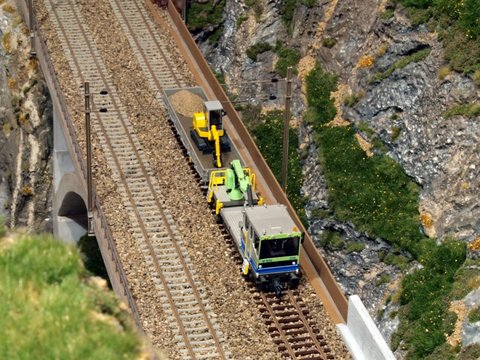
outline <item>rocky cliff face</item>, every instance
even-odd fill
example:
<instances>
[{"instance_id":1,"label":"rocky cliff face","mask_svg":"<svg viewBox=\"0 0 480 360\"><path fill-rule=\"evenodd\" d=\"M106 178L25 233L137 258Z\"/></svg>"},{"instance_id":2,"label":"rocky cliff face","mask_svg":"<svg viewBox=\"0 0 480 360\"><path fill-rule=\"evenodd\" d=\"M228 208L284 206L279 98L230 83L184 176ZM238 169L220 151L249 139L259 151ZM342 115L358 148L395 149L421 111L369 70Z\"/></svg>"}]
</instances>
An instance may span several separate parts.
<instances>
[{"instance_id":1,"label":"rocky cliff face","mask_svg":"<svg viewBox=\"0 0 480 360\"><path fill-rule=\"evenodd\" d=\"M36 60L30 57L28 32L15 8L13 1L7 1L0 10L0 36L2 43L0 49L0 119L2 127L0 134L0 203L1 215L9 227L25 226L37 232L51 230L50 214L51 210L51 166L50 157L53 136L51 106L48 91L40 74Z\"/></svg>"},{"instance_id":2,"label":"rocky cliff face","mask_svg":"<svg viewBox=\"0 0 480 360\"><path fill-rule=\"evenodd\" d=\"M424 26L413 28L401 11L385 17L387 0L356 1L352 0L318 1L311 7L299 5L294 14L289 34L282 20L282 1L260 1L261 15L243 1L227 0L223 24L224 34L215 46L208 42L200 42L203 52L216 71L223 74L230 90L241 94L241 98L253 102L265 97L266 89L259 83L274 77L274 66L279 57L272 51L261 53L256 62L246 57L246 50L258 42L266 42L272 45L278 42L301 51L302 57L298 66L299 74L294 87L294 116L299 120L305 107L303 92L303 78L318 60L325 69L340 75L338 91L334 94L338 111L336 122L340 124L346 121L357 127L367 143L373 136L361 131L367 125L383 143L388 154L403 166L405 170L422 188L419 210L425 233L440 240L450 235L471 242L480 236L479 208L476 192L479 187L479 119L460 116L445 118L443 114L452 105L474 101L479 98L480 90L468 76L451 72L442 75L440 69L444 66L442 44ZM383 301L399 279L401 272L398 268L379 262L379 251L390 252L392 248L380 239L372 239L356 230L352 224L339 222L329 217L317 218L318 209L328 211L325 180L316 159L316 150L312 144L309 129L300 123L300 139L307 154L304 167L305 179L303 190L309 201L307 205L311 234L318 242L325 230L337 230L345 241L354 240L366 245L363 251L350 253L344 250L324 250L328 262L347 294L358 293L373 315L383 308ZM412 56L412 62L398 67L397 61ZM263 102L264 107L283 106L279 102ZM387 337L391 332L391 323L384 326ZM343 99L348 96L354 100L345 105ZM388 282L381 279L384 273L390 274ZM413 54L428 54L418 59L413 59ZM388 75L381 77L375 75L381 73Z\"/></svg>"}]
</instances>

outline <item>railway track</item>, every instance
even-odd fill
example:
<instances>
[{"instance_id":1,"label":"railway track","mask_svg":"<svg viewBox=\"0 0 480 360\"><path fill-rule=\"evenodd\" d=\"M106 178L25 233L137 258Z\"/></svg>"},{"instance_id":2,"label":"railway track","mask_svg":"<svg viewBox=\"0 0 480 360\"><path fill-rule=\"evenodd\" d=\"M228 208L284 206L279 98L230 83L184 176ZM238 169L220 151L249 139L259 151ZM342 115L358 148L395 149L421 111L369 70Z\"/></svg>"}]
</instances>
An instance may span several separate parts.
<instances>
[{"instance_id":1,"label":"railway track","mask_svg":"<svg viewBox=\"0 0 480 360\"><path fill-rule=\"evenodd\" d=\"M78 4L68 1L44 0L52 22L60 40L77 86L82 88L84 81L89 81L92 93L99 94L94 97L92 125L94 132L98 138L128 215L134 237L140 248L156 287L168 326L178 347L177 351L182 358L233 358L208 302L205 290L198 278L184 242L170 213L164 204L160 189L122 103L100 54L84 20ZM141 1L108 0L146 79L149 87L154 90L156 99L162 104L161 91L162 87L178 87L190 85L178 69L164 34L159 32ZM293 315L279 322L280 314L274 312L267 316L267 311L282 306L302 309L301 300L293 295L282 299L282 305L276 304L272 296L256 292L252 286L252 296L258 307L260 316L265 322L280 353L289 358L333 359L324 340L312 324L305 312L299 313L298 318L305 330L303 336L289 339L291 331L284 331L281 326L274 330L275 323L296 326ZM230 242L233 254L234 244Z\"/></svg>"},{"instance_id":2,"label":"railway track","mask_svg":"<svg viewBox=\"0 0 480 360\"><path fill-rule=\"evenodd\" d=\"M253 285L251 290L262 317L269 330L270 334L277 345L280 353L285 357L293 359L335 359L324 338L309 318L308 311L301 298L292 291L288 290L280 301L272 294L259 293ZM166 67L172 68L165 50L161 45L161 35L152 21L144 6L139 5L138 1L114 0L109 0L113 10L133 49L151 88L158 94L161 92L162 87L180 87L186 85L179 81L173 83L163 77L162 72L154 70ZM153 52L162 55L151 58L147 56ZM232 252L236 252L233 241L229 241ZM225 237L230 238L224 227L222 231ZM181 143L180 139L176 139Z\"/></svg>"},{"instance_id":3,"label":"railway track","mask_svg":"<svg viewBox=\"0 0 480 360\"><path fill-rule=\"evenodd\" d=\"M61 1L45 0L45 5L64 49L68 63L79 88L88 80L92 92L99 95L94 98L92 120L93 129L106 156L112 176L116 181L118 192L127 211L135 239L143 255L160 297L162 307L181 357L201 359L207 358L218 359L232 357L231 352L226 347L224 338L206 298L205 290L198 278L182 238L170 213L164 204L160 189L138 139L128 118L127 113L111 81L106 67L76 3L72 1ZM149 68L162 73L162 84L179 83L170 65L154 68L147 64L143 64ZM156 39L159 47L161 47L160 39Z\"/></svg>"},{"instance_id":4,"label":"railway track","mask_svg":"<svg viewBox=\"0 0 480 360\"><path fill-rule=\"evenodd\" d=\"M253 288L251 291L254 299L273 339L278 348L279 352L286 358L295 359L313 359L317 360L332 359L336 358L332 354L323 335L309 317L309 312L306 305L296 291L288 290L283 294L282 298L277 298L275 294L259 292Z\"/></svg>"}]
</instances>

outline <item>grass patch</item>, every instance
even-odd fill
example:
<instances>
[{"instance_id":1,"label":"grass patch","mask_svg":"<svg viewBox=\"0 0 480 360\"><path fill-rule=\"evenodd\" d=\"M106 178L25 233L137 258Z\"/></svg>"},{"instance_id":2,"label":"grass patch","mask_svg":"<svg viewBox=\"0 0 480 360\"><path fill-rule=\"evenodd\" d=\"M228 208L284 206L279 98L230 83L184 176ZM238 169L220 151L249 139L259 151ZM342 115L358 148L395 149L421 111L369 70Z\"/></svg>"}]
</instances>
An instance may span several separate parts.
<instances>
[{"instance_id":1,"label":"grass patch","mask_svg":"<svg viewBox=\"0 0 480 360\"><path fill-rule=\"evenodd\" d=\"M480 321L480 306L477 306L477 307L471 310L468 315L468 320L472 323Z\"/></svg>"},{"instance_id":2,"label":"grass patch","mask_svg":"<svg viewBox=\"0 0 480 360\"><path fill-rule=\"evenodd\" d=\"M285 77L287 76L287 68L291 66L293 68L292 71L295 76L298 72L296 68L300 60L301 56L299 51L295 49L285 48L281 44L277 43L275 47L275 51L279 58L275 65L275 70L280 76Z\"/></svg>"},{"instance_id":3,"label":"grass patch","mask_svg":"<svg viewBox=\"0 0 480 360\"><path fill-rule=\"evenodd\" d=\"M208 42L213 45L217 45L223 33L224 29L223 25L217 27L214 31L208 38Z\"/></svg>"},{"instance_id":4,"label":"grass patch","mask_svg":"<svg viewBox=\"0 0 480 360\"><path fill-rule=\"evenodd\" d=\"M358 230L368 233L370 236L381 237L393 245L393 251L378 253L380 260L407 270L410 258L401 254L401 250L408 250L424 267L404 277L398 298L401 306L399 311L400 325L391 340L394 351L402 341L407 354L405 359L425 359L433 354L448 354L451 350L445 343L446 336L452 333L457 315L448 311L449 304L454 295L463 295L466 280L472 277L467 273L475 270L466 259L466 243L447 239L441 245L436 245L435 241L427 238L420 232L420 215L418 211L419 188L395 161L387 156L378 154L368 158L355 139L355 130L351 127L330 127L325 125L335 116L333 111L329 117L324 114L321 121L314 123L314 140L319 150L319 160L323 169L328 188L328 202L336 218L341 221L352 221ZM329 92L336 88L336 80L331 74L327 75L318 65L307 77L307 97L309 108L309 121L317 120L317 113L334 105ZM409 61L414 61L427 55L430 49L424 49L414 54L395 66L399 69ZM326 233L321 240L328 247L332 243L340 246L339 235Z\"/></svg>"},{"instance_id":5,"label":"grass patch","mask_svg":"<svg viewBox=\"0 0 480 360\"><path fill-rule=\"evenodd\" d=\"M382 285L387 284L391 281L391 279L390 275L386 273L382 273L378 279L377 280L375 284L378 287Z\"/></svg>"},{"instance_id":6,"label":"grass patch","mask_svg":"<svg viewBox=\"0 0 480 360\"><path fill-rule=\"evenodd\" d=\"M194 2L190 2L190 5L187 10L187 25L190 31L194 33L197 32L210 25L217 26L221 23L223 16L223 12L225 5L225 0L216 1L210 0L204 3Z\"/></svg>"},{"instance_id":7,"label":"grass patch","mask_svg":"<svg viewBox=\"0 0 480 360\"><path fill-rule=\"evenodd\" d=\"M480 103L473 103L469 104L464 104L456 105L452 106L445 111L443 115L447 119L454 116L465 116L469 118L480 116Z\"/></svg>"},{"instance_id":8,"label":"grass patch","mask_svg":"<svg viewBox=\"0 0 480 360\"><path fill-rule=\"evenodd\" d=\"M401 127L395 126L391 128L391 133L390 137L392 141L395 141L400 136L402 129Z\"/></svg>"},{"instance_id":9,"label":"grass patch","mask_svg":"<svg viewBox=\"0 0 480 360\"><path fill-rule=\"evenodd\" d=\"M349 242L346 248L347 253L350 253L348 254L355 252L359 253L365 249L365 244L358 242Z\"/></svg>"},{"instance_id":10,"label":"grass patch","mask_svg":"<svg viewBox=\"0 0 480 360\"><path fill-rule=\"evenodd\" d=\"M379 14L379 18L383 20L387 20L393 17L394 15L394 9L388 8L390 9L387 9L381 13Z\"/></svg>"},{"instance_id":11,"label":"grass patch","mask_svg":"<svg viewBox=\"0 0 480 360\"><path fill-rule=\"evenodd\" d=\"M405 173L401 167L392 159L384 155L367 156L355 139L355 130L351 127L328 127L322 126L335 116L335 108L330 94L336 87L337 77L324 72L318 64L307 77L307 98L315 133L314 140L319 149L319 159L327 181L329 206L340 221L352 221L359 230L384 239L416 253L415 244L423 238L419 231L418 195L420 189Z\"/></svg>"},{"instance_id":12,"label":"grass patch","mask_svg":"<svg viewBox=\"0 0 480 360\"><path fill-rule=\"evenodd\" d=\"M399 319L406 325L402 328L409 330L400 335L407 345L408 354L407 359L423 359L434 352L437 347L441 347L445 342L447 336L452 333L456 319L456 315L448 311L450 296L456 273L466 259L466 246L463 242L448 240L437 246L434 241L429 240L425 245L420 260L425 267L405 276L402 282L402 293L400 297L400 303L406 310Z\"/></svg>"},{"instance_id":13,"label":"grass patch","mask_svg":"<svg viewBox=\"0 0 480 360\"><path fill-rule=\"evenodd\" d=\"M338 77L330 73L323 70L318 63L313 70L306 76L308 111L304 119L308 124L312 125L315 131L320 131L323 125L331 121L336 116L336 109L330 93L337 89L337 85Z\"/></svg>"},{"instance_id":14,"label":"grass patch","mask_svg":"<svg viewBox=\"0 0 480 360\"><path fill-rule=\"evenodd\" d=\"M237 19L236 23L237 27L237 28L241 27L241 26L248 18L249 17L245 14L241 14Z\"/></svg>"},{"instance_id":15,"label":"grass patch","mask_svg":"<svg viewBox=\"0 0 480 360\"><path fill-rule=\"evenodd\" d=\"M260 42L253 45L249 48L247 49L246 53L248 57L252 60L256 62L258 58L258 55L268 51L272 50L273 47L268 43L266 42Z\"/></svg>"},{"instance_id":16,"label":"grass patch","mask_svg":"<svg viewBox=\"0 0 480 360\"><path fill-rule=\"evenodd\" d=\"M119 310L117 299L113 294L87 285L85 281L86 273L77 250L71 246L67 246L46 236L29 237L23 238L0 250L0 300L2 304L0 310L0 359L73 359L77 358L102 359L137 358L140 351L140 342L127 313Z\"/></svg>"},{"instance_id":17,"label":"grass patch","mask_svg":"<svg viewBox=\"0 0 480 360\"><path fill-rule=\"evenodd\" d=\"M281 14L283 22L287 30L287 32L291 33L292 31L292 24L295 11L296 8L298 4L299 0L282 0L280 5L281 7Z\"/></svg>"},{"instance_id":18,"label":"grass patch","mask_svg":"<svg viewBox=\"0 0 480 360\"><path fill-rule=\"evenodd\" d=\"M407 15L414 27L425 22L431 30L435 30L440 34L439 38L443 43L445 50L444 54L445 58L449 63L450 68L459 72L472 73L480 68L480 43L478 40L480 37L480 8L478 0L466 0L461 2L442 0L435 1L431 0L413 1L415 0L396 0L407 8Z\"/></svg>"},{"instance_id":19,"label":"grass patch","mask_svg":"<svg viewBox=\"0 0 480 360\"><path fill-rule=\"evenodd\" d=\"M473 260L467 259L463 266L456 272L453 286L449 297L453 300L458 300L462 299L469 293L476 288L480 287L480 270L476 267L480 265L480 263L472 264L475 266L470 266L472 261Z\"/></svg>"},{"instance_id":20,"label":"grass patch","mask_svg":"<svg viewBox=\"0 0 480 360\"><path fill-rule=\"evenodd\" d=\"M261 2L256 0L245 0L245 4L254 10L256 20L259 21L263 12L263 7Z\"/></svg>"},{"instance_id":21,"label":"grass patch","mask_svg":"<svg viewBox=\"0 0 480 360\"><path fill-rule=\"evenodd\" d=\"M345 242L337 231L324 230L321 237L320 241L320 245L325 248L332 250L337 250L345 248Z\"/></svg>"},{"instance_id":22,"label":"grass patch","mask_svg":"<svg viewBox=\"0 0 480 360\"><path fill-rule=\"evenodd\" d=\"M336 40L333 38L329 37L322 39L322 44L324 47L331 48L336 44Z\"/></svg>"},{"instance_id":23,"label":"grass patch","mask_svg":"<svg viewBox=\"0 0 480 360\"><path fill-rule=\"evenodd\" d=\"M376 82L380 82L389 77L395 70L404 68L411 63L415 62L419 62L425 59L431 52L431 48L427 47L412 54L402 58L398 60L393 64L389 68L383 72L379 72L373 75L369 83Z\"/></svg>"},{"instance_id":24,"label":"grass patch","mask_svg":"<svg viewBox=\"0 0 480 360\"><path fill-rule=\"evenodd\" d=\"M366 232L372 236L378 236L393 244L397 244L406 249L415 253L415 245L422 237L418 229L419 224L418 201L419 188L405 173L401 167L392 159L385 155L375 155L369 158L360 147L355 138L355 131L350 127L333 127L325 128L315 136L315 141L320 150L319 159L325 174L329 189L328 200L338 219L342 221L352 221L360 231Z\"/></svg>"},{"instance_id":25,"label":"grass patch","mask_svg":"<svg viewBox=\"0 0 480 360\"><path fill-rule=\"evenodd\" d=\"M273 111L263 114L259 112L252 111L248 113L244 113L244 120L249 128L262 154L269 165L273 173L279 182L281 181L281 174L283 143L282 144L284 115L283 111ZM288 174L288 182L286 191L288 199L296 211L303 223L307 224L304 206L306 201L304 197L300 194L301 187L303 183L303 176L298 151L298 134L297 129L289 128Z\"/></svg>"}]
</instances>

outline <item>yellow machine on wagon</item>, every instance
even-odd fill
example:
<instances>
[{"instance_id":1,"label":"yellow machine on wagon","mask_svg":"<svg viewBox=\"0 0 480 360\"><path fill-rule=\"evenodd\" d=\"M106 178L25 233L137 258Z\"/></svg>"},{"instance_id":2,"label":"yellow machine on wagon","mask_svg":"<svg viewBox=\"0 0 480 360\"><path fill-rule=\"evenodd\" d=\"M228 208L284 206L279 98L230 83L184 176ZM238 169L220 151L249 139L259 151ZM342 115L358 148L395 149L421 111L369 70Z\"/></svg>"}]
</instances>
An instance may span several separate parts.
<instances>
[{"instance_id":1,"label":"yellow machine on wagon","mask_svg":"<svg viewBox=\"0 0 480 360\"><path fill-rule=\"evenodd\" d=\"M196 112L193 116L192 128L190 134L197 147L203 154L213 153L215 167L220 168L222 167L222 152L226 152L230 151L230 142L223 127L223 117L225 113L220 102L216 100L212 101L204 101L204 112Z\"/></svg>"}]
</instances>

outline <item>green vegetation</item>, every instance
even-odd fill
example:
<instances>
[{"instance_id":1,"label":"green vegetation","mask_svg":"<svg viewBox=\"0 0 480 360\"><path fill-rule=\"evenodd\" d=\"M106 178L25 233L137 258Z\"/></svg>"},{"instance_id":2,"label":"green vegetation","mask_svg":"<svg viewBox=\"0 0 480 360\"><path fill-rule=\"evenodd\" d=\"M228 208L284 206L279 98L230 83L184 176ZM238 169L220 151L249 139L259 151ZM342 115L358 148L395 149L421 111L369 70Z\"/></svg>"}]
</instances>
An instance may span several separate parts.
<instances>
[{"instance_id":1,"label":"green vegetation","mask_svg":"<svg viewBox=\"0 0 480 360\"><path fill-rule=\"evenodd\" d=\"M406 275L402 282L402 290L400 301L404 311L399 315L402 324L392 340L398 347L400 338L405 342L408 353L408 359L423 359L445 343L445 337L452 333L457 315L448 311L450 296L457 270L461 267L466 258L466 246L464 242L448 240L437 246L434 241L424 242L424 248L419 259L424 267L410 274Z\"/></svg>"},{"instance_id":2,"label":"green vegetation","mask_svg":"<svg viewBox=\"0 0 480 360\"><path fill-rule=\"evenodd\" d=\"M244 22L248 19L248 16L244 14L240 15L237 19L237 23L236 21L237 27L240 27L243 23Z\"/></svg>"},{"instance_id":3,"label":"green vegetation","mask_svg":"<svg viewBox=\"0 0 480 360\"><path fill-rule=\"evenodd\" d=\"M259 20L263 12L262 2L255 0L245 0L245 4L250 7L254 10L255 16L257 21Z\"/></svg>"},{"instance_id":4,"label":"green vegetation","mask_svg":"<svg viewBox=\"0 0 480 360\"><path fill-rule=\"evenodd\" d=\"M358 229L372 236L378 236L393 244L393 251L378 253L380 260L406 270L410 259L401 253L407 250L423 265L421 269L405 276L399 298L401 307L399 313L400 325L392 340L392 346L396 349L402 340L408 359L447 358L459 351L445 344L445 337L452 333L457 315L448 311L449 302L456 297L462 296L480 283L480 276L474 276L473 271L480 272L466 260L466 243L447 239L440 245L421 234L418 207L419 188L395 161L380 152L369 158L356 142L354 127L331 127L326 125L336 114L330 94L336 87L336 79L333 75L326 73L317 65L307 77L307 97L309 108L305 119L313 125L315 142L319 149L319 159L327 181L329 206L338 220L353 222ZM324 232L320 245L336 249L346 246L338 233ZM408 60L416 60L421 56L416 52ZM380 285L389 279L383 277L376 282ZM401 68L407 61L396 65ZM365 133L370 132L364 123ZM422 57L430 50L424 49Z\"/></svg>"},{"instance_id":5,"label":"green vegetation","mask_svg":"<svg viewBox=\"0 0 480 360\"><path fill-rule=\"evenodd\" d=\"M13 241L0 238L0 329L0 359L129 359L138 358L141 348L140 340L133 327L130 316L127 312L120 309L116 297L111 293L89 284L86 271L75 248L58 242L47 236L24 236Z\"/></svg>"},{"instance_id":6,"label":"green vegetation","mask_svg":"<svg viewBox=\"0 0 480 360\"><path fill-rule=\"evenodd\" d=\"M417 62L421 61L427 57L431 53L431 48L427 47L412 54L402 58L398 60L393 64L389 68L383 72L375 73L370 81L370 82L374 82L378 81L379 82L389 77L395 70L404 68L409 64L413 62Z\"/></svg>"},{"instance_id":7,"label":"green vegetation","mask_svg":"<svg viewBox=\"0 0 480 360\"><path fill-rule=\"evenodd\" d=\"M386 273L382 273L379 278L378 278L376 282L376 286L378 287L384 284L388 284L391 280L391 279L390 275Z\"/></svg>"},{"instance_id":8,"label":"green vegetation","mask_svg":"<svg viewBox=\"0 0 480 360\"><path fill-rule=\"evenodd\" d=\"M480 103L473 103L469 104L465 104L455 105L446 110L444 114L442 115L446 118L449 118L455 116L465 116L471 118L475 117L480 116Z\"/></svg>"},{"instance_id":9,"label":"green vegetation","mask_svg":"<svg viewBox=\"0 0 480 360\"><path fill-rule=\"evenodd\" d=\"M91 237L87 235L80 238L77 244L82 259L85 267L87 271L108 281L109 279L97 241L95 237Z\"/></svg>"},{"instance_id":10,"label":"green vegetation","mask_svg":"<svg viewBox=\"0 0 480 360\"><path fill-rule=\"evenodd\" d=\"M272 50L272 46L269 43L265 42L260 42L255 44L248 49L247 49L246 53L249 58L254 61L257 61L258 55L265 52Z\"/></svg>"},{"instance_id":11,"label":"green vegetation","mask_svg":"<svg viewBox=\"0 0 480 360\"><path fill-rule=\"evenodd\" d=\"M403 255L400 254L395 252L391 252L387 254L386 254L382 260L385 264L395 266L403 270L404 270L408 269L409 263L409 259Z\"/></svg>"},{"instance_id":12,"label":"green vegetation","mask_svg":"<svg viewBox=\"0 0 480 360\"><path fill-rule=\"evenodd\" d=\"M408 16L414 26L424 23L428 23L429 29L434 29L438 32L440 41L442 39L445 50L445 57L452 69L460 72L471 73L480 69L480 43L478 40L480 37L480 4L479 0L466 0L462 1L446 0L395 0L396 3L400 3L406 7Z\"/></svg>"},{"instance_id":13,"label":"green vegetation","mask_svg":"<svg viewBox=\"0 0 480 360\"><path fill-rule=\"evenodd\" d=\"M301 4L309 8L310 8L316 5L317 1L318 0L301 0Z\"/></svg>"},{"instance_id":14,"label":"green vegetation","mask_svg":"<svg viewBox=\"0 0 480 360\"><path fill-rule=\"evenodd\" d=\"M480 269L477 267L480 266L480 261L475 262L475 260L467 259L461 268L456 272L453 287L450 294L450 298L453 300L458 300L462 299L471 291L479 287L480 287Z\"/></svg>"},{"instance_id":15,"label":"green vegetation","mask_svg":"<svg viewBox=\"0 0 480 360\"><path fill-rule=\"evenodd\" d=\"M338 219L342 221L352 221L359 230L385 239L393 244L397 244L415 254L415 246L422 237L419 231L418 197L419 191L418 187L395 161L386 155L375 155L369 158L360 147L355 137L355 131L350 127L326 127L316 134L315 139L320 151L320 160L329 188L328 200Z\"/></svg>"},{"instance_id":16,"label":"green vegetation","mask_svg":"<svg viewBox=\"0 0 480 360\"><path fill-rule=\"evenodd\" d=\"M337 231L324 230L320 241L320 245L325 248L327 248L333 250L343 249L345 246L345 242Z\"/></svg>"},{"instance_id":17,"label":"green vegetation","mask_svg":"<svg viewBox=\"0 0 480 360\"><path fill-rule=\"evenodd\" d=\"M293 74L297 74L298 72L296 68L301 58L301 55L299 51L295 49L285 48L281 44L277 43L275 47L275 51L279 57L279 58L275 66L275 70L280 76L285 77L287 76L287 68L291 66L293 69Z\"/></svg>"},{"instance_id":18,"label":"green vegetation","mask_svg":"<svg viewBox=\"0 0 480 360\"><path fill-rule=\"evenodd\" d=\"M225 0L216 1L210 0L204 3L191 2L189 7L188 7L186 16L187 20L187 25L190 31L194 33L201 30L207 26L210 25L218 26L222 22L223 12L225 5Z\"/></svg>"},{"instance_id":19,"label":"green vegetation","mask_svg":"<svg viewBox=\"0 0 480 360\"><path fill-rule=\"evenodd\" d=\"M478 360L479 357L480 359L480 344L472 344L463 349L459 354L456 360Z\"/></svg>"},{"instance_id":20,"label":"green vegetation","mask_svg":"<svg viewBox=\"0 0 480 360\"><path fill-rule=\"evenodd\" d=\"M295 11L296 8L299 2L299 0L282 0L281 7L282 19L288 32L292 32L292 23Z\"/></svg>"},{"instance_id":21,"label":"green vegetation","mask_svg":"<svg viewBox=\"0 0 480 360\"><path fill-rule=\"evenodd\" d=\"M349 242L346 249L347 253L360 252L364 250L365 246L365 244L358 242Z\"/></svg>"},{"instance_id":22,"label":"green vegetation","mask_svg":"<svg viewBox=\"0 0 480 360\"><path fill-rule=\"evenodd\" d=\"M468 315L468 320L473 323L476 322L480 321L480 306L477 306L477 307L471 310Z\"/></svg>"},{"instance_id":23,"label":"green vegetation","mask_svg":"<svg viewBox=\"0 0 480 360\"><path fill-rule=\"evenodd\" d=\"M224 29L223 25L217 27L213 32L208 38L208 42L213 45L217 45L223 33Z\"/></svg>"},{"instance_id":24,"label":"green vegetation","mask_svg":"<svg viewBox=\"0 0 480 360\"><path fill-rule=\"evenodd\" d=\"M330 94L337 89L337 85L338 77L330 73L324 71L318 63L315 68L310 72L306 78L307 94L307 99L309 110L306 116L305 120L312 125L315 131L321 131L323 125L331 121L336 116L336 109Z\"/></svg>"},{"instance_id":25,"label":"green vegetation","mask_svg":"<svg viewBox=\"0 0 480 360\"><path fill-rule=\"evenodd\" d=\"M336 44L336 40L330 37L329 37L322 39L322 44L324 47L331 48Z\"/></svg>"},{"instance_id":26,"label":"green vegetation","mask_svg":"<svg viewBox=\"0 0 480 360\"><path fill-rule=\"evenodd\" d=\"M393 17L394 15L394 9L389 8L379 14L379 18L383 20L387 20Z\"/></svg>"},{"instance_id":27,"label":"green vegetation","mask_svg":"<svg viewBox=\"0 0 480 360\"><path fill-rule=\"evenodd\" d=\"M392 141L394 141L398 138L401 133L402 129L403 128L395 126L391 128L391 136L390 136Z\"/></svg>"},{"instance_id":28,"label":"green vegetation","mask_svg":"<svg viewBox=\"0 0 480 360\"><path fill-rule=\"evenodd\" d=\"M301 55L299 51L295 49L285 48L279 43L276 44L275 47L266 42L258 42L250 47L246 52L247 56L253 61L257 61L259 54L269 51L273 50L277 54L279 58L275 66L275 70L281 77L286 77L287 73L287 68L292 65L293 69L293 73L297 75L297 71L296 67L300 61Z\"/></svg>"},{"instance_id":29,"label":"green vegetation","mask_svg":"<svg viewBox=\"0 0 480 360\"><path fill-rule=\"evenodd\" d=\"M272 111L265 114L260 114L259 108L255 109L251 108L243 114L243 118L252 133L256 143L270 167L273 173L279 182L281 181L283 123L284 119L284 115L283 111ZM306 224L305 207L305 199L301 196L300 192L303 181L303 175L298 153L298 134L296 129L290 128L289 133L288 172L287 195L290 202L296 211L303 223Z\"/></svg>"}]
</instances>

